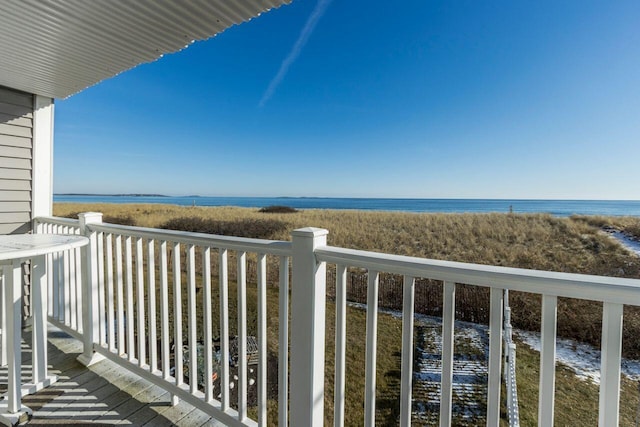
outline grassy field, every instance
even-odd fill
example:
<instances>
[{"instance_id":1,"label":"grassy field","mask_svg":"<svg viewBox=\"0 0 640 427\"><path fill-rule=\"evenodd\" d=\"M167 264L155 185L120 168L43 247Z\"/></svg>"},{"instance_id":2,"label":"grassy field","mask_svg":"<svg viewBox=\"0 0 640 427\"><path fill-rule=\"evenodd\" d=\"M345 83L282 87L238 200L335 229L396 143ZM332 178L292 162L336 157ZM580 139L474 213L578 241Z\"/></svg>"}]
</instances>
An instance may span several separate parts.
<instances>
[{"instance_id":1,"label":"grassy field","mask_svg":"<svg viewBox=\"0 0 640 427\"><path fill-rule=\"evenodd\" d=\"M578 217L560 218L539 214L421 214L350 211L310 210L285 214L260 213L257 209L185 207L167 205L55 204L54 215L74 217L78 212L93 211L104 212L105 221L149 227L169 228L253 237L288 240L292 229L309 226L329 229L328 244L337 246L446 260L556 271L623 277L640 278L640 259L629 253L599 229L605 225L633 234L640 229L640 219L634 218ZM378 361L378 417L382 425L394 425L397 406L396 394L399 386L399 355L401 322L393 317L380 315ZM559 366L557 384L556 425L590 425L597 406L597 389L572 375L568 369ZM350 308L348 320L348 403L349 424L361 424L363 409L362 375L364 371L364 312ZM599 346L601 314L601 304L584 301L560 299L558 313L558 334L564 337L576 339ZM524 344L518 350L518 373L522 396L528 396L521 410L524 425L533 425L536 418L537 374L536 353L527 351ZM534 330L539 328L540 298L533 295L510 293L515 327ZM624 355L640 357L640 344L635 339L640 333L640 313L635 307L625 307ZM333 364L333 305L329 302L327 316L327 359L326 388L327 423L332 422ZM636 387L625 382L622 400L625 406L622 425L630 425L638 399ZM270 334L277 332L277 317L270 317ZM269 300L276 303L273 289L269 294Z\"/></svg>"}]
</instances>

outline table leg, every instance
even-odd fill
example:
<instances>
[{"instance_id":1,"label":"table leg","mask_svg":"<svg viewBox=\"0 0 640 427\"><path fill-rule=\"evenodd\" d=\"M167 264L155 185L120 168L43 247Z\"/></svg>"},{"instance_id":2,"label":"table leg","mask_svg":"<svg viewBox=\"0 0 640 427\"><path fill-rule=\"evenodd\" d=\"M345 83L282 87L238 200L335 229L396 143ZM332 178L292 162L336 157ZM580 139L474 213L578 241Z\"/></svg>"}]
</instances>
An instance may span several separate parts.
<instances>
[{"instance_id":1,"label":"table leg","mask_svg":"<svg viewBox=\"0 0 640 427\"><path fill-rule=\"evenodd\" d=\"M5 285L6 290L7 332L8 358L8 413L17 413L21 406L21 261L13 261L11 272L5 275L5 279L9 279Z\"/></svg>"},{"instance_id":2,"label":"table leg","mask_svg":"<svg viewBox=\"0 0 640 427\"><path fill-rule=\"evenodd\" d=\"M32 411L21 404L22 391L21 374L22 351L21 347L22 321L22 273L21 260L14 260L11 265L5 266L3 276L4 282L5 298L3 310L6 316L5 322L6 340L8 385L7 398L0 401L0 423L6 425L16 425L27 421L32 416Z\"/></svg>"},{"instance_id":3,"label":"table leg","mask_svg":"<svg viewBox=\"0 0 640 427\"><path fill-rule=\"evenodd\" d=\"M47 349L46 316L46 293L47 289L46 274L46 261L45 256L39 256L32 260L33 269L32 292L32 304L33 324L32 331L33 337L32 342L33 358L32 365L33 383L38 384L47 380Z\"/></svg>"}]
</instances>

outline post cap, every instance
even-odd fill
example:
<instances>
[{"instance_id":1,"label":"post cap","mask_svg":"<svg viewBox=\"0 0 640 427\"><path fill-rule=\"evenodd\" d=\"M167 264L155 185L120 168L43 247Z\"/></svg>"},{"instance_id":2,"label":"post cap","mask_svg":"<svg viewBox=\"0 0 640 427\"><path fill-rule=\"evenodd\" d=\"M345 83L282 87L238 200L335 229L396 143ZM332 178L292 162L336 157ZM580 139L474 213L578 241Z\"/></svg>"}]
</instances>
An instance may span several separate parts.
<instances>
[{"instance_id":1,"label":"post cap","mask_svg":"<svg viewBox=\"0 0 640 427\"><path fill-rule=\"evenodd\" d=\"M325 229L313 227L307 227L294 230L291 233L292 236L301 237L319 237L328 235L329 231Z\"/></svg>"}]
</instances>

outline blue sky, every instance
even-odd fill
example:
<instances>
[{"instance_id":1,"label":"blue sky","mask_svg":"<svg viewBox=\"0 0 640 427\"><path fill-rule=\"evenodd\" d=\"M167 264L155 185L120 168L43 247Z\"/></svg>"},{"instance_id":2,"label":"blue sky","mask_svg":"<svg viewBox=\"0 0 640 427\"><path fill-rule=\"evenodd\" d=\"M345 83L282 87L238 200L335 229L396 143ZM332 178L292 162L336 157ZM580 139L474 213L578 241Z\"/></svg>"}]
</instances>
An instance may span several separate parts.
<instances>
[{"instance_id":1,"label":"blue sky","mask_svg":"<svg viewBox=\"0 0 640 427\"><path fill-rule=\"evenodd\" d=\"M389 2L354 0L298 0L150 64L144 64L55 104L54 192L197 194L211 196L286 196L487 198L640 199L640 3L636 1L470 1L442 2L415 0Z\"/></svg>"}]
</instances>

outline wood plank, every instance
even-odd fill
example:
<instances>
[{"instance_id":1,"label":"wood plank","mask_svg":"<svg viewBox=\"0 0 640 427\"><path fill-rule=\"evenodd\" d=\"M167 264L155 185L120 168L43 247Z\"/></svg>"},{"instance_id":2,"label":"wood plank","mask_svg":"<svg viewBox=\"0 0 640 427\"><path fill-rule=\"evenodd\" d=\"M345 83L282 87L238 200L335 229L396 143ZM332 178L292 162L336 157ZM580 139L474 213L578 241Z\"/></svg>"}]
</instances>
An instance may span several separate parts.
<instances>
[{"instance_id":1,"label":"wood plank","mask_svg":"<svg viewBox=\"0 0 640 427\"><path fill-rule=\"evenodd\" d=\"M16 126L31 128L33 127L33 123L31 118L22 116L17 116L10 114L2 113L0 110L0 123Z\"/></svg>"},{"instance_id":2,"label":"wood plank","mask_svg":"<svg viewBox=\"0 0 640 427\"><path fill-rule=\"evenodd\" d=\"M32 159L32 151L30 148L26 148L7 146L0 146L0 156L4 157L26 159ZM0 132L3 125L0 123ZM25 129L24 127L20 129Z\"/></svg>"},{"instance_id":3,"label":"wood plank","mask_svg":"<svg viewBox=\"0 0 640 427\"><path fill-rule=\"evenodd\" d=\"M4 103L26 107L33 107L33 95L23 92L13 90L8 88L0 87L0 102Z\"/></svg>"},{"instance_id":4,"label":"wood plank","mask_svg":"<svg viewBox=\"0 0 640 427\"><path fill-rule=\"evenodd\" d=\"M143 425L154 419L158 419L158 410L162 408L170 406L171 395L159 386L150 383L150 387L146 388L140 392L133 395L133 399L129 402L125 402L121 407L116 408L120 414L127 414L127 421L134 425Z\"/></svg>"},{"instance_id":5,"label":"wood plank","mask_svg":"<svg viewBox=\"0 0 640 427\"><path fill-rule=\"evenodd\" d=\"M25 191L31 191L31 184L30 180L18 180L0 179L0 189L4 190Z\"/></svg>"},{"instance_id":6,"label":"wood plank","mask_svg":"<svg viewBox=\"0 0 640 427\"><path fill-rule=\"evenodd\" d=\"M93 422L100 423L104 423L109 425L120 424L125 424L130 425L129 417L139 410L145 407L145 405L131 398L130 394L123 391L118 391L102 403L107 404L108 411L102 414L100 418L92 418ZM126 403L134 403L136 406L122 406ZM126 410L126 413L121 411ZM119 405L116 407L113 405Z\"/></svg>"},{"instance_id":7,"label":"wood plank","mask_svg":"<svg viewBox=\"0 0 640 427\"><path fill-rule=\"evenodd\" d=\"M193 406L182 400L176 405L160 407L158 411L159 415L144 425L149 427L176 426L180 420L187 416L190 412L194 410Z\"/></svg>"},{"instance_id":8,"label":"wood plank","mask_svg":"<svg viewBox=\"0 0 640 427\"><path fill-rule=\"evenodd\" d=\"M4 190L0 190L0 202L18 202L31 201L31 191L18 191Z\"/></svg>"},{"instance_id":9,"label":"wood plank","mask_svg":"<svg viewBox=\"0 0 640 427\"><path fill-rule=\"evenodd\" d=\"M83 418L89 415L87 412L89 408L81 404L88 401L83 396L93 396L95 391L105 386L113 387L113 392L117 392L117 388L111 386L109 380L102 376L98 375L85 367L79 375L70 378L64 382L72 387L72 391L65 399L61 399L47 410L39 413L40 416L53 418L70 417L74 411L79 411L83 413ZM120 371L116 366L109 366L115 364L105 364L106 369L104 374L113 373ZM91 398L91 410L95 411L95 403L96 399ZM56 383L58 387L64 385ZM104 364L102 361L96 365Z\"/></svg>"},{"instance_id":10,"label":"wood plank","mask_svg":"<svg viewBox=\"0 0 640 427\"><path fill-rule=\"evenodd\" d=\"M122 390L128 397L122 402L118 404L114 403L112 407L112 410L117 413L120 419L129 422L131 417L138 412L145 412L144 408L148 408L147 414L146 418L143 413L138 417L145 422L153 418L156 416L156 412L149 408L145 402L141 402L137 397L143 393L150 393L156 395L161 395L164 391L159 387L158 387L143 379L141 383L136 383L135 387ZM96 420L99 421L106 421L103 416ZM157 389L152 388L157 387Z\"/></svg>"},{"instance_id":11,"label":"wood plank","mask_svg":"<svg viewBox=\"0 0 640 427\"><path fill-rule=\"evenodd\" d=\"M0 134L22 137L27 137L32 138L32 130L29 128L0 123Z\"/></svg>"},{"instance_id":12,"label":"wood plank","mask_svg":"<svg viewBox=\"0 0 640 427\"><path fill-rule=\"evenodd\" d=\"M179 425L186 426L200 426L212 420L212 418L208 415L202 411L194 408L190 413L179 421ZM224 425L218 422L217 422L220 427Z\"/></svg>"},{"instance_id":13,"label":"wood plank","mask_svg":"<svg viewBox=\"0 0 640 427\"><path fill-rule=\"evenodd\" d=\"M0 98L0 113L13 115L18 117L33 118L33 108L25 106L17 105L5 102Z\"/></svg>"},{"instance_id":14,"label":"wood plank","mask_svg":"<svg viewBox=\"0 0 640 427\"><path fill-rule=\"evenodd\" d=\"M29 159L9 158L0 156L0 168L8 168L15 169L32 170L32 161Z\"/></svg>"},{"instance_id":15,"label":"wood plank","mask_svg":"<svg viewBox=\"0 0 640 427\"><path fill-rule=\"evenodd\" d=\"M49 360L53 365L49 371L53 373L59 371L59 381L54 385L35 394L30 397L35 404L34 420L42 422L61 423L68 421L83 421L96 423L159 426L196 426L207 425L218 426L222 425L191 405L183 401L176 406L170 406L171 395L163 389L123 369L112 361L104 360L87 369L76 361L75 356L81 351L81 343L53 327L49 334L50 341L48 346ZM65 354L60 348L71 350L72 354ZM30 360L30 353L25 352L25 360Z\"/></svg>"},{"instance_id":16,"label":"wood plank","mask_svg":"<svg viewBox=\"0 0 640 427\"><path fill-rule=\"evenodd\" d=\"M156 406L147 404L150 402L142 402L136 397L129 399L121 405L113 409L116 411L129 423L133 425L142 425L147 423L158 416ZM158 396L159 402L155 405L169 405L169 401L170 397L169 393L160 394L163 390L158 387L155 391ZM98 422L104 422L108 420L97 419Z\"/></svg>"},{"instance_id":17,"label":"wood plank","mask_svg":"<svg viewBox=\"0 0 640 427\"><path fill-rule=\"evenodd\" d=\"M17 234L29 232L31 229L31 223L17 223L15 224L0 224L0 235L7 234Z\"/></svg>"},{"instance_id":18,"label":"wood plank","mask_svg":"<svg viewBox=\"0 0 640 427\"><path fill-rule=\"evenodd\" d=\"M23 223L28 222L31 220L29 212L7 212L5 213L0 213L0 223Z\"/></svg>"},{"instance_id":19,"label":"wood plank","mask_svg":"<svg viewBox=\"0 0 640 427\"><path fill-rule=\"evenodd\" d=\"M213 418L210 418L210 419L201 425L200 427L225 427L225 425L219 421Z\"/></svg>"},{"instance_id":20,"label":"wood plank","mask_svg":"<svg viewBox=\"0 0 640 427\"><path fill-rule=\"evenodd\" d=\"M16 136L4 135L0 134L0 146L10 146L26 148L32 148L32 139L29 137L20 137Z\"/></svg>"},{"instance_id":21,"label":"wood plank","mask_svg":"<svg viewBox=\"0 0 640 427\"><path fill-rule=\"evenodd\" d=\"M31 181L31 171L22 169L0 169L0 179L19 180Z\"/></svg>"}]
</instances>

